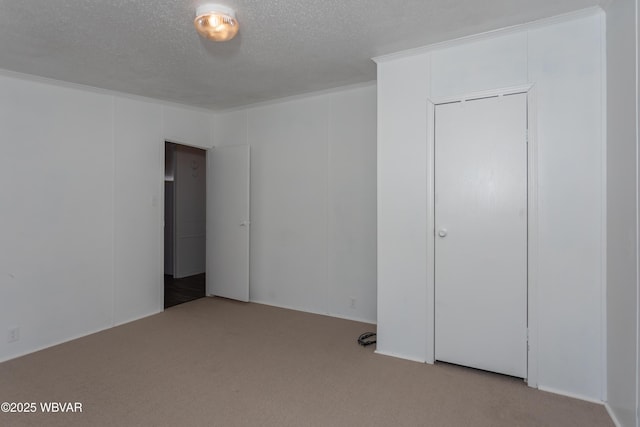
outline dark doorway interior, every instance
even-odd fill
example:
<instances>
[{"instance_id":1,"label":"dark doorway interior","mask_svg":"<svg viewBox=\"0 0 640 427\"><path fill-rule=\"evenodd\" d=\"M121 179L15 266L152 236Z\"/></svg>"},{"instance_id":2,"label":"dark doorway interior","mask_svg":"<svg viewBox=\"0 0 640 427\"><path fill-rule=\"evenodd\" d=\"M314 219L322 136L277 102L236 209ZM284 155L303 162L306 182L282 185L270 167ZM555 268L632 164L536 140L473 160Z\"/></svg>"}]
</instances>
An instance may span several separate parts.
<instances>
[{"instance_id":1,"label":"dark doorway interior","mask_svg":"<svg viewBox=\"0 0 640 427\"><path fill-rule=\"evenodd\" d=\"M205 273L195 275L182 278L174 278L173 276L165 274L164 279L165 294L164 301L164 308L172 307L179 304L197 299L205 296Z\"/></svg>"},{"instance_id":2,"label":"dark doorway interior","mask_svg":"<svg viewBox=\"0 0 640 427\"><path fill-rule=\"evenodd\" d=\"M201 149L165 142L165 208L164 213L165 221L164 244L165 251L164 260L164 307L166 308L205 296L206 292L205 280L206 212L206 152Z\"/></svg>"}]
</instances>

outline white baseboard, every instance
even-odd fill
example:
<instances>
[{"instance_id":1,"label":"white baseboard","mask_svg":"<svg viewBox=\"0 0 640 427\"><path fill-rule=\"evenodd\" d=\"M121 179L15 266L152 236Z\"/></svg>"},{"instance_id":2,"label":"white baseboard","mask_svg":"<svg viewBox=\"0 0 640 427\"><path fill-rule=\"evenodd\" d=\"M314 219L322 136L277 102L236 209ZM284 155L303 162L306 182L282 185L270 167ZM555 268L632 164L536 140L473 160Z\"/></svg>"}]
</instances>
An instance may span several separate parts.
<instances>
[{"instance_id":1,"label":"white baseboard","mask_svg":"<svg viewBox=\"0 0 640 427\"><path fill-rule=\"evenodd\" d=\"M376 350L375 353L380 355L398 358L415 362L422 363L428 363L423 359L417 358L396 353L389 352L378 350Z\"/></svg>"},{"instance_id":2,"label":"white baseboard","mask_svg":"<svg viewBox=\"0 0 640 427\"><path fill-rule=\"evenodd\" d=\"M90 330L79 334L75 334L63 339L54 340L43 345L38 345L30 348L26 350L20 351L5 357L0 358L0 363L15 359L37 352L56 346L78 339L113 328L115 325L111 324L104 327Z\"/></svg>"},{"instance_id":3,"label":"white baseboard","mask_svg":"<svg viewBox=\"0 0 640 427\"><path fill-rule=\"evenodd\" d=\"M338 314L332 313L328 313L327 316L338 318L342 319L347 320L374 325L377 325L377 322L375 321L357 317Z\"/></svg>"},{"instance_id":4,"label":"white baseboard","mask_svg":"<svg viewBox=\"0 0 640 427\"><path fill-rule=\"evenodd\" d=\"M615 426L618 427L623 427L615 415L614 411L612 409L608 403L609 402L605 402L604 405Z\"/></svg>"},{"instance_id":5,"label":"white baseboard","mask_svg":"<svg viewBox=\"0 0 640 427\"><path fill-rule=\"evenodd\" d=\"M118 322L114 322L113 328L114 327L120 326L122 325L139 320L143 319L147 317L155 315L163 312L164 311L164 307L160 307L159 309L144 314L140 314L135 316L124 319Z\"/></svg>"},{"instance_id":6,"label":"white baseboard","mask_svg":"<svg viewBox=\"0 0 640 427\"><path fill-rule=\"evenodd\" d=\"M539 390L555 394L562 395L568 397L585 401L602 405L605 403L601 400L596 398L589 397L582 395L564 391L540 385L538 387Z\"/></svg>"},{"instance_id":7,"label":"white baseboard","mask_svg":"<svg viewBox=\"0 0 640 427\"><path fill-rule=\"evenodd\" d=\"M264 301L252 299L248 302L280 308L297 311L313 314L315 314L347 320L376 325L378 322L353 316L347 316L336 314L307 309L280 304Z\"/></svg>"},{"instance_id":8,"label":"white baseboard","mask_svg":"<svg viewBox=\"0 0 640 427\"><path fill-rule=\"evenodd\" d=\"M84 332L79 334L75 334L63 339L55 340L43 345L36 346L26 350L15 353L5 357L0 358L0 363L21 357L56 346L107 330L138 320L157 314L161 313L163 309L158 309L158 310L137 316L133 318L127 319L117 323L113 322L107 326L102 327Z\"/></svg>"}]
</instances>

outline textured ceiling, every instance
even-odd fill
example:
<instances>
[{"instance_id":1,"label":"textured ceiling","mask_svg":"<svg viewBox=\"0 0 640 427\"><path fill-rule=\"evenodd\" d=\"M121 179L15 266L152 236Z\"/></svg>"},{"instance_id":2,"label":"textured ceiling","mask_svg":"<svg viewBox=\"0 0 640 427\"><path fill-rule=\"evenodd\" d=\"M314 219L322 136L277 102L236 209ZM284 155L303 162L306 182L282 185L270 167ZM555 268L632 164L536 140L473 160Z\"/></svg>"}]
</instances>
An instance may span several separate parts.
<instances>
[{"instance_id":1,"label":"textured ceiling","mask_svg":"<svg viewBox=\"0 0 640 427\"><path fill-rule=\"evenodd\" d=\"M0 69L13 71L217 110L313 91L373 80L376 72L371 57L467 35L530 21L600 4L601 0L272 0L222 0L218 2L235 8L241 31L233 41L216 43L200 39L192 24L195 8L206 0L0 0Z\"/></svg>"}]
</instances>

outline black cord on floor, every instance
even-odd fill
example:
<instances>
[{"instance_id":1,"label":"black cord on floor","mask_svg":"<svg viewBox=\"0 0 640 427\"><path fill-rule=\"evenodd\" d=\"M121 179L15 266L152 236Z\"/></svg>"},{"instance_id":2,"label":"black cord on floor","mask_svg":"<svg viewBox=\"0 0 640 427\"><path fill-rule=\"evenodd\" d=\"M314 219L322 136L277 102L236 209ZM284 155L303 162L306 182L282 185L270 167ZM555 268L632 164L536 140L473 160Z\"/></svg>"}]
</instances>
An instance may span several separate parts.
<instances>
[{"instance_id":1,"label":"black cord on floor","mask_svg":"<svg viewBox=\"0 0 640 427\"><path fill-rule=\"evenodd\" d=\"M365 347L376 343L377 342L375 338L376 337L376 333L371 332L367 332L360 335L357 340L358 344ZM374 339L369 339L369 338L373 338Z\"/></svg>"}]
</instances>

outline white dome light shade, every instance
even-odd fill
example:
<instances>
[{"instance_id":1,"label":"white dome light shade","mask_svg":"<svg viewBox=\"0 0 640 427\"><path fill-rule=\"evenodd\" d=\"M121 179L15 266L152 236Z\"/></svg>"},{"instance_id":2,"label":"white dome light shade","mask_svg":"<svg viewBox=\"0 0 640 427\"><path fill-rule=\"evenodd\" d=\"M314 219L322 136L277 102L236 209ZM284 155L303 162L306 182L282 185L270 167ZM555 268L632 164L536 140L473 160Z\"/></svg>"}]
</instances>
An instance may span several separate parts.
<instances>
[{"instance_id":1,"label":"white dome light shade","mask_svg":"<svg viewBox=\"0 0 640 427\"><path fill-rule=\"evenodd\" d=\"M194 25L198 33L204 37L216 41L226 41L230 40L237 34L239 27L238 22L235 17L235 11L228 7L216 4L205 4L197 8L196 13L196 17L194 21Z\"/></svg>"}]
</instances>

